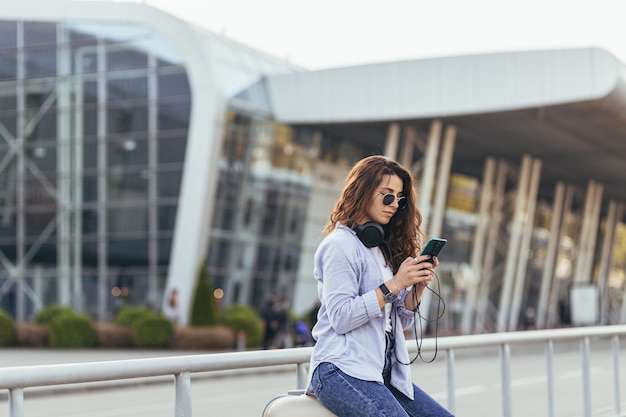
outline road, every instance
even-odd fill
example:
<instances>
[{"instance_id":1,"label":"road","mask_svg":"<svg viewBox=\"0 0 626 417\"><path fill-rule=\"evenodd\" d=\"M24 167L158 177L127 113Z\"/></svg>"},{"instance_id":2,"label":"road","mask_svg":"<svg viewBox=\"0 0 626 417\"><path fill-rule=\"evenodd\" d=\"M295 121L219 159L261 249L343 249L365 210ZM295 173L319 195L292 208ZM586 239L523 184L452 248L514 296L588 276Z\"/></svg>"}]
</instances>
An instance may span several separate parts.
<instances>
[{"instance_id":1,"label":"road","mask_svg":"<svg viewBox=\"0 0 626 417\"><path fill-rule=\"evenodd\" d=\"M174 417L174 393L173 376L130 381L115 387L90 384L69 387L29 389L25 391L25 417ZM212 374L193 374L192 379L192 416L221 417L260 417L266 404L273 398L295 388L295 366L282 366L260 370L223 372ZM459 417L495 417L503 415L500 393L500 365L498 348L456 351L454 375L456 391L455 415ZM527 345L512 348L512 408L514 416L548 416L548 409L546 374L546 362L543 345ZM583 384L578 342L555 344L554 376L555 384L555 417L583 417ZM594 417L615 416L612 354L608 341L591 341L591 380L592 412ZM446 352L440 352L432 363L425 363L419 359L412 365L413 381L443 404L448 405L446 393ZM26 359L7 365L8 357L0 352L0 367L32 364ZM8 416L9 407L6 391L0 401L0 417ZM626 352L620 355L620 376L626 375ZM80 361L80 355L66 356L65 362ZM149 352L150 356L166 356L157 352ZM145 357L140 353L135 353L133 357ZM45 363L41 357L35 364ZM107 356L101 356L99 360L107 360ZM56 362L62 361L58 357L52 359ZM112 356L110 360L121 359Z\"/></svg>"}]
</instances>

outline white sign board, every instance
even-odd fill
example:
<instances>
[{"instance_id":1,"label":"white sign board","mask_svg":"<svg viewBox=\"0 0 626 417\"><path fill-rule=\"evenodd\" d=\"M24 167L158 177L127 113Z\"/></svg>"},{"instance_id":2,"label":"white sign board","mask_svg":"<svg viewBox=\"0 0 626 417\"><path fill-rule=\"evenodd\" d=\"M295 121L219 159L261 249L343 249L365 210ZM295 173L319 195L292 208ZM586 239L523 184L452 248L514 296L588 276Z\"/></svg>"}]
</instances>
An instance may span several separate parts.
<instances>
[{"instance_id":1,"label":"white sign board","mask_svg":"<svg viewBox=\"0 0 626 417\"><path fill-rule=\"evenodd\" d=\"M572 287L570 295L571 303L571 313L572 323L576 325L592 325L597 323L599 318L599 302L598 289L593 285L578 285L573 287Z\"/></svg>"}]
</instances>

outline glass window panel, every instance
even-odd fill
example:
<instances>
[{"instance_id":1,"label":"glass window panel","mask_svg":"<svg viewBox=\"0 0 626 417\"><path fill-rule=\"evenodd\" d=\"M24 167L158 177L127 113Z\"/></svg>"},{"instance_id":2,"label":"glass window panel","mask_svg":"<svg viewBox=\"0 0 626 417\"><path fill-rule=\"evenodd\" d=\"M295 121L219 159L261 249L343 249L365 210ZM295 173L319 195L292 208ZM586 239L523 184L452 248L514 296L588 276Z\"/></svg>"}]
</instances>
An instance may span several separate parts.
<instances>
[{"instance_id":1,"label":"glass window panel","mask_svg":"<svg viewBox=\"0 0 626 417\"><path fill-rule=\"evenodd\" d=\"M28 205L29 201L32 204L41 206L56 205L55 201L56 199L55 194L57 190L56 187L56 171L46 172L39 171L36 176L33 174L31 169L27 169L26 175L24 180L26 193L25 200Z\"/></svg>"},{"instance_id":2,"label":"glass window panel","mask_svg":"<svg viewBox=\"0 0 626 417\"><path fill-rule=\"evenodd\" d=\"M98 265L98 246L95 236L90 239L86 236L83 236L82 249L82 264L84 268L96 268Z\"/></svg>"},{"instance_id":3,"label":"glass window panel","mask_svg":"<svg viewBox=\"0 0 626 417\"><path fill-rule=\"evenodd\" d=\"M180 74L161 74L158 78L158 94L159 98L163 97L184 96L191 96L188 78L184 72Z\"/></svg>"},{"instance_id":4,"label":"glass window panel","mask_svg":"<svg viewBox=\"0 0 626 417\"><path fill-rule=\"evenodd\" d=\"M56 34L57 28L55 23L41 22L24 22L24 42L25 46L34 45L44 45L49 44L55 45L56 41Z\"/></svg>"},{"instance_id":5,"label":"glass window panel","mask_svg":"<svg viewBox=\"0 0 626 417\"><path fill-rule=\"evenodd\" d=\"M185 136L177 136L175 137L161 137L158 141L158 163L162 164L167 163L184 163L187 139Z\"/></svg>"},{"instance_id":6,"label":"glass window panel","mask_svg":"<svg viewBox=\"0 0 626 417\"><path fill-rule=\"evenodd\" d=\"M122 136L110 137L107 146L107 163L109 167L124 166L122 167L135 166L147 166L148 162L148 143L146 139L140 139L126 135Z\"/></svg>"},{"instance_id":7,"label":"glass window panel","mask_svg":"<svg viewBox=\"0 0 626 417\"><path fill-rule=\"evenodd\" d=\"M41 171L45 172L56 171L56 159L57 147L55 143L50 141L42 141L40 142L29 143L26 147L26 154L29 159L29 163L33 165Z\"/></svg>"},{"instance_id":8,"label":"glass window panel","mask_svg":"<svg viewBox=\"0 0 626 417\"><path fill-rule=\"evenodd\" d=\"M3 256L7 258L11 262L15 263L16 259L16 247L15 228L7 228L3 227L3 233L0 237L0 249L2 252Z\"/></svg>"},{"instance_id":9,"label":"glass window panel","mask_svg":"<svg viewBox=\"0 0 626 417\"><path fill-rule=\"evenodd\" d=\"M96 52L92 52L91 47L87 50L73 52L74 60L74 70L76 73L89 74L96 73L98 70L98 56Z\"/></svg>"},{"instance_id":10,"label":"glass window panel","mask_svg":"<svg viewBox=\"0 0 626 417\"><path fill-rule=\"evenodd\" d=\"M229 181L229 176L221 176L217 189L214 218L213 222L215 227L224 230L233 230L235 223L237 210L234 210L241 196L242 188L238 182L234 181Z\"/></svg>"},{"instance_id":11,"label":"glass window panel","mask_svg":"<svg viewBox=\"0 0 626 417\"><path fill-rule=\"evenodd\" d=\"M0 80L13 80L17 78L17 64L16 49L9 49L7 50L0 50Z\"/></svg>"},{"instance_id":12,"label":"glass window panel","mask_svg":"<svg viewBox=\"0 0 626 417\"><path fill-rule=\"evenodd\" d=\"M97 103L97 81L85 81L83 84L83 103Z\"/></svg>"},{"instance_id":13,"label":"glass window panel","mask_svg":"<svg viewBox=\"0 0 626 417\"><path fill-rule=\"evenodd\" d=\"M30 78L52 76L56 75L57 59L56 61L57 55L56 46L54 45L51 47L36 47L26 48L24 52L25 56L25 77Z\"/></svg>"},{"instance_id":14,"label":"glass window panel","mask_svg":"<svg viewBox=\"0 0 626 417\"><path fill-rule=\"evenodd\" d=\"M107 97L109 102L147 98L147 77L135 77L137 78L114 79L109 79L107 82Z\"/></svg>"},{"instance_id":15,"label":"glass window panel","mask_svg":"<svg viewBox=\"0 0 626 417\"><path fill-rule=\"evenodd\" d=\"M46 243L40 244L42 245L32 249L36 249L31 252L32 245L27 244L26 251L32 253L31 264L55 265L57 262L57 254L58 246L56 243L56 236L51 236Z\"/></svg>"},{"instance_id":16,"label":"glass window panel","mask_svg":"<svg viewBox=\"0 0 626 417\"><path fill-rule=\"evenodd\" d=\"M24 210L26 226L26 234L27 238L35 239L49 226L51 222L55 220L56 214L56 202L45 190L29 187L27 191L28 204L31 205ZM55 235L54 230L51 236Z\"/></svg>"},{"instance_id":17,"label":"glass window panel","mask_svg":"<svg viewBox=\"0 0 626 417\"><path fill-rule=\"evenodd\" d=\"M97 135L98 119L97 110L95 107L91 108L87 107L83 109L82 116L83 114L83 134L86 136L91 136L95 137Z\"/></svg>"},{"instance_id":18,"label":"glass window panel","mask_svg":"<svg viewBox=\"0 0 626 417\"><path fill-rule=\"evenodd\" d=\"M157 264L164 266L169 266L170 260L170 256L172 245L173 238L163 238L158 240L158 255Z\"/></svg>"},{"instance_id":19,"label":"glass window panel","mask_svg":"<svg viewBox=\"0 0 626 417\"><path fill-rule=\"evenodd\" d=\"M12 117L15 117L15 110L17 106L17 98L15 94L15 88L11 87L10 89L0 89L0 112L4 113L4 111L9 110Z\"/></svg>"},{"instance_id":20,"label":"glass window panel","mask_svg":"<svg viewBox=\"0 0 626 417\"><path fill-rule=\"evenodd\" d=\"M2 123L4 127L9 133L15 137L16 133L17 121L16 117L15 112L11 111L12 112L2 112L0 115L0 123Z\"/></svg>"},{"instance_id":21,"label":"glass window panel","mask_svg":"<svg viewBox=\"0 0 626 417\"><path fill-rule=\"evenodd\" d=\"M109 170L107 178L108 189L107 190L109 200L123 200L134 201L147 199L148 195L148 186L147 175L142 172L129 172L121 167L114 167Z\"/></svg>"},{"instance_id":22,"label":"glass window panel","mask_svg":"<svg viewBox=\"0 0 626 417\"><path fill-rule=\"evenodd\" d=\"M24 133L28 134L26 138L28 142L47 141L55 141L57 138L57 121L58 117L54 109L48 109L48 111L42 115L36 115L36 112L40 112L40 109L29 109L27 112L27 124L30 124L31 130Z\"/></svg>"},{"instance_id":23,"label":"glass window panel","mask_svg":"<svg viewBox=\"0 0 626 417\"><path fill-rule=\"evenodd\" d=\"M107 230L111 235L116 234L122 234L136 232L147 232L148 228L148 210L146 206L142 206L140 207L132 207L110 208L107 209Z\"/></svg>"},{"instance_id":24,"label":"glass window panel","mask_svg":"<svg viewBox=\"0 0 626 417\"><path fill-rule=\"evenodd\" d=\"M86 307L86 313L93 317L97 317L97 309L99 304L98 289L98 279L96 275L92 275L86 276L83 271L81 278L82 293L83 297L84 304Z\"/></svg>"},{"instance_id":25,"label":"glass window panel","mask_svg":"<svg viewBox=\"0 0 626 417\"><path fill-rule=\"evenodd\" d=\"M113 50L108 52L107 57L107 69L111 71L127 69L136 69L147 68L147 55L141 52L134 50L127 50L119 51Z\"/></svg>"},{"instance_id":26,"label":"glass window panel","mask_svg":"<svg viewBox=\"0 0 626 417\"><path fill-rule=\"evenodd\" d=\"M108 116L108 134L136 132L146 132L148 127L147 119L148 121L147 107L146 103L142 101L142 103L125 103L117 105L109 105Z\"/></svg>"},{"instance_id":27,"label":"glass window panel","mask_svg":"<svg viewBox=\"0 0 626 417\"><path fill-rule=\"evenodd\" d=\"M82 192L83 196L83 202L88 203L97 201L97 176L87 174L83 176L83 188Z\"/></svg>"},{"instance_id":28,"label":"glass window panel","mask_svg":"<svg viewBox=\"0 0 626 417\"><path fill-rule=\"evenodd\" d=\"M165 231L172 232L175 228L176 215L178 206L176 205L166 205L160 204L157 209L158 222L157 227L159 231Z\"/></svg>"},{"instance_id":29,"label":"glass window panel","mask_svg":"<svg viewBox=\"0 0 626 417\"><path fill-rule=\"evenodd\" d=\"M147 264L148 258L148 239L137 239L115 238L112 237L107 240L107 249L108 253L107 262L112 265L117 265L121 266L126 265L136 265Z\"/></svg>"},{"instance_id":30,"label":"glass window panel","mask_svg":"<svg viewBox=\"0 0 626 417\"><path fill-rule=\"evenodd\" d=\"M73 45L81 46L92 45L97 45L97 37L93 34L85 31L78 28L72 27L74 25L70 24L65 27L69 32L69 38Z\"/></svg>"},{"instance_id":31,"label":"glass window panel","mask_svg":"<svg viewBox=\"0 0 626 417\"><path fill-rule=\"evenodd\" d=\"M96 210L90 210L86 209L82 211L82 232L85 239L89 239L90 235L94 240L97 233L98 227L98 214Z\"/></svg>"},{"instance_id":32,"label":"glass window panel","mask_svg":"<svg viewBox=\"0 0 626 417\"><path fill-rule=\"evenodd\" d=\"M222 157L230 165L237 161L244 161L249 150L250 135L252 124L252 119L248 117L236 114L230 110L227 116L228 120L228 126L223 140L222 151Z\"/></svg>"},{"instance_id":33,"label":"glass window panel","mask_svg":"<svg viewBox=\"0 0 626 417\"><path fill-rule=\"evenodd\" d=\"M182 175L182 170L177 170L175 171L162 171L158 173L158 197L179 197Z\"/></svg>"},{"instance_id":34,"label":"glass window panel","mask_svg":"<svg viewBox=\"0 0 626 417\"><path fill-rule=\"evenodd\" d=\"M97 159L98 145L95 139L90 139L85 140L83 144L83 165L85 173L95 173L97 168Z\"/></svg>"},{"instance_id":35,"label":"glass window panel","mask_svg":"<svg viewBox=\"0 0 626 417\"><path fill-rule=\"evenodd\" d=\"M237 245L229 239L215 238L212 242L213 244L209 246L208 263L212 268L219 270L225 268L228 264L233 248L233 246L237 247Z\"/></svg>"},{"instance_id":36,"label":"glass window panel","mask_svg":"<svg viewBox=\"0 0 626 417\"><path fill-rule=\"evenodd\" d=\"M191 107L189 102L175 103L165 103L161 102L159 104L158 115L159 113L158 128L159 130L182 129L187 129L189 126L189 119Z\"/></svg>"},{"instance_id":37,"label":"glass window panel","mask_svg":"<svg viewBox=\"0 0 626 417\"><path fill-rule=\"evenodd\" d=\"M149 301L147 297L149 293L148 286L147 270L144 268L129 268L116 271L118 272L111 277L110 282L111 289L108 291L111 298L113 312L124 305L148 305Z\"/></svg>"},{"instance_id":38,"label":"glass window panel","mask_svg":"<svg viewBox=\"0 0 626 417\"><path fill-rule=\"evenodd\" d=\"M17 46L17 23L14 21L0 21L0 48L13 48Z\"/></svg>"}]
</instances>

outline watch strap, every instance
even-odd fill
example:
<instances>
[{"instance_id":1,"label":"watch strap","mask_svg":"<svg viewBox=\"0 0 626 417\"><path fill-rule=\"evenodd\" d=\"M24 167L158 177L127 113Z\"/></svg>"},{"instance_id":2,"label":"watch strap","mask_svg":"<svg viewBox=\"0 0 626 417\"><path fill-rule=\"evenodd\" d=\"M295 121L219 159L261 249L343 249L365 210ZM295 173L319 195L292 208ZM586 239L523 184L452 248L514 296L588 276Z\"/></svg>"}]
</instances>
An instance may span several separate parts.
<instances>
[{"instance_id":1,"label":"watch strap","mask_svg":"<svg viewBox=\"0 0 626 417\"><path fill-rule=\"evenodd\" d=\"M398 296L396 293L391 292L385 284L386 283L382 283L379 287L383 293L384 299L386 303L391 303L395 302Z\"/></svg>"},{"instance_id":2,"label":"watch strap","mask_svg":"<svg viewBox=\"0 0 626 417\"><path fill-rule=\"evenodd\" d=\"M391 292L385 284L386 283L382 283L379 287L381 290L384 296L385 296Z\"/></svg>"}]
</instances>

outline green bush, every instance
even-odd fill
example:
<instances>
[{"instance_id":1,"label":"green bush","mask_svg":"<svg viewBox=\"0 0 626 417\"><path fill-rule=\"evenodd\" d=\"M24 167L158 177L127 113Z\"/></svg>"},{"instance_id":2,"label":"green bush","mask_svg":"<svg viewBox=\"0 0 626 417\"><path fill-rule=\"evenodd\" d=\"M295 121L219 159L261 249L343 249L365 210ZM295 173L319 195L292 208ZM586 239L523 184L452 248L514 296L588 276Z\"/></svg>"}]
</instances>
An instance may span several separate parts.
<instances>
[{"instance_id":1,"label":"green bush","mask_svg":"<svg viewBox=\"0 0 626 417\"><path fill-rule=\"evenodd\" d=\"M53 304L46 307L38 312L35 318L35 322L40 325L50 325L55 318L60 315L69 314L78 314L75 310L70 307L56 304Z\"/></svg>"},{"instance_id":2,"label":"green bush","mask_svg":"<svg viewBox=\"0 0 626 417\"><path fill-rule=\"evenodd\" d=\"M249 347L255 347L260 346L262 342L263 332L262 321L254 309L248 306L240 305L231 305L222 311L220 315L220 323L232 329L236 336L239 331L244 331L246 338L246 345Z\"/></svg>"},{"instance_id":3,"label":"green bush","mask_svg":"<svg viewBox=\"0 0 626 417\"><path fill-rule=\"evenodd\" d=\"M13 346L16 341L16 329L14 321L12 317L5 311L0 309L0 346Z\"/></svg>"},{"instance_id":4,"label":"green bush","mask_svg":"<svg viewBox=\"0 0 626 417\"><path fill-rule=\"evenodd\" d=\"M113 320L113 324L121 326L127 326L132 327L139 321L147 317L159 316L158 314L148 308L136 306L125 306L120 309Z\"/></svg>"},{"instance_id":5,"label":"green bush","mask_svg":"<svg viewBox=\"0 0 626 417\"><path fill-rule=\"evenodd\" d=\"M153 316L147 315L136 322L133 326L133 339L135 346L142 348L165 348L170 346L170 342L174 329L174 327L172 323L168 318L154 314Z\"/></svg>"},{"instance_id":6,"label":"green bush","mask_svg":"<svg viewBox=\"0 0 626 417\"><path fill-rule=\"evenodd\" d=\"M217 310L213 293L209 280L207 271L206 262L203 261L198 274L198 278L195 290L191 313L190 324L192 326L208 326L217 324Z\"/></svg>"},{"instance_id":7,"label":"green bush","mask_svg":"<svg viewBox=\"0 0 626 417\"><path fill-rule=\"evenodd\" d=\"M89 317L72 312L58 315L53 319L50 325L50 332L49 336L50 346L54 348L88 348L96 346L97 340L95 328Z\"/></svg>"}]
</instances>

